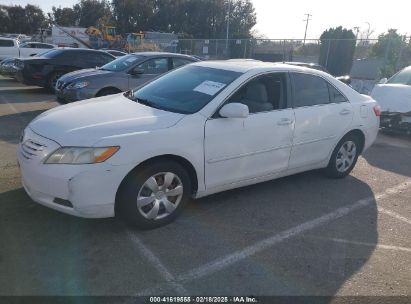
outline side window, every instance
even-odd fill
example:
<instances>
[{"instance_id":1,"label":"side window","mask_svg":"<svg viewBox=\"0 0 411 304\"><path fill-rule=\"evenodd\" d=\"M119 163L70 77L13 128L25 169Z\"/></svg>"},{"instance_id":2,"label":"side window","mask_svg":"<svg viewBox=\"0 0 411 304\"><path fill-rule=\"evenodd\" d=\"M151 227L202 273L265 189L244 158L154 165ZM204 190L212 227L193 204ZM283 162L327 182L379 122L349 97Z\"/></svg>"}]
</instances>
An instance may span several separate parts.
<instances>
[{"instance_id":1,"label":"side window","mask_svg":"<svg viewBox=\"0 0 411 304\"><path fill-rule=\"evenodd\" d=\"M173 69L177 68L178 67L191 63L193 62L191 61L186 59L180 58L172 58L173 62Z\"/></svg>"},{"instance_id":2,"label":"side window","mask_svg":"<svg viewBox=\"0 0 411 304\"><path fill-rule=\"evenodd\" d=\"M244 85L233 95L230 98L226 103L242 103L248 106L250 113L264 112L286 108L287 106L287 88L286 73L274 73L255 78Z\"/></svg>"},{"instance_id":3,"label":"side window","mask_svg":"<svg viewBox=\"0 0 411 304\"><path fill-rule=\"evenodd\" d=\"M144 74L160 74L164 73L168 71L168 58L155 58L146 61L138 66L138 68L140 68L144 69Z\"/></svg>"},{"instance_id":4,"label":"side window","mask_svg":"<svg viewBox=\"0 0 411 304\"><path fill-rule=\"evenodd\" d=\"M36 48L37 46L37 48L46 49L52 49L53 47L53 46L46 44L37 44Z\"/></svg>"},{"instance_id":5,"label":"side window","mask_svg":"<svg viewBox=\"0 0 411 304\"><path fill-rule=\"evenodd\" d=\"M14 47L14 44L12 40L4 40L0 39L0 47Z\"/></svg>"},{"instance_id":6,"label":"side window","mask_svg":"<svg viewBox=\"0 0 411 304\"><path fill-rule=\"evenodd\" d=\"M330 103L329 91L327 82L321 78L317 76L307 74L297 73L293 73L294 91L294 107L300 107L317 105L326 104Z\"/></svg>"},{"instance_id":7,"label":"side window","mask_svg":"<svg viewBox=\"0 0 411 304\"><path fill-rule=\"evenodd\" d=\"M114 60L112 57L107 55L103 53L99 53L94 56L94 61L95 61L97 66L101 66L106 64L111 61Z\"/></svg>"},{"instance_id":8,"label":"side window","mask_svg":"<svg viewBox=\"0 0 411 304\"><path fill-rule=\"evenodd\" d=\"M346 102L347 100L344 95L343 95L333 86L329 84L328 83L330 97L330 101L333 103L337 103Z\"/></svg>"}]
</instances>

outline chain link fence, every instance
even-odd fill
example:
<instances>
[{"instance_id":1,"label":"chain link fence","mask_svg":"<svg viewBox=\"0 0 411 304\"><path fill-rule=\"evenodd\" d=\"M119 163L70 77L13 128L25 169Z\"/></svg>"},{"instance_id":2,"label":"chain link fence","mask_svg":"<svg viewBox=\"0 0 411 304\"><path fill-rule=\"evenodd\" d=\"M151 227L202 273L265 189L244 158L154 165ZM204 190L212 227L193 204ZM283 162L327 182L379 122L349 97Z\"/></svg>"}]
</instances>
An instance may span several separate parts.
<instances>
[{"instance_id":1,"label":"chain link fence","mask_svg":"<svg viewBox=\"0 0 411 304\"><path fill-rule=\"evenodd\" d=\"M376 47L378 39L338 40L328 40L322 41L318 39L266 39L180 39L171 41L163 40L142 40L139 45L130 46L130 50L139 51L166 51L196 56L205 60L243 58L247 58L273 62L289 61L320 64L332 72L331 63L344 59L337 56L343 56L335 50L342 46L342 42L349 42L353 47L353 53L345 67L345 74L350 74L352 81L352 86L361 93L369 93L376 82L383 77L390 76L397 71L406 66L411 65L411 37L403 37L401 42L388 40Z\"/></svg>"}]
</instances>

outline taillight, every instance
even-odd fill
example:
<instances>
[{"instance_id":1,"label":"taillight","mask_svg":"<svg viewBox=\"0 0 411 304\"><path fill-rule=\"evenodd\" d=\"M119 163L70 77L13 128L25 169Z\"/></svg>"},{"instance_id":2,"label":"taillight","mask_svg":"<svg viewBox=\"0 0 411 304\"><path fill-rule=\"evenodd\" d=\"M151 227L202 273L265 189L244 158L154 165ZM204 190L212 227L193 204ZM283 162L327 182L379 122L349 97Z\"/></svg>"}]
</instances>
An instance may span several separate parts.
<instances>
[{"instance_id":1,"label":"taillight","mask_svg":"<svg viewBox=\"0 0 411 304\"><path fill-rule=\"evenodd\" d=\"M375 105L373 108L374 112L377 117L380 117L381 115L381 107L379 105Z\"/></svg>"}]
</instances>

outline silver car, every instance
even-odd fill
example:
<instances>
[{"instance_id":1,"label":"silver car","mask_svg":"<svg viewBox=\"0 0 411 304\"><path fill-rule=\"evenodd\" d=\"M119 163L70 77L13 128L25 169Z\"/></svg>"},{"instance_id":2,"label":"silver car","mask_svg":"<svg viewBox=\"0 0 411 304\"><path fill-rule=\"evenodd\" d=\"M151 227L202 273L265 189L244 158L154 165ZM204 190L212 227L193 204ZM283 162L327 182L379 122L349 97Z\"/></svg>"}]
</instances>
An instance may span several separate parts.
<instances>
[{"instance_id":1,"label":"silver car","mask_svg":"<svg viewBox=\"0 0 411 304\"><path fill-rule=\"evenodd\" d=\"M96 97L114 94L132 89L141 85L160 75L173 69L200 60L191 56L172 53L156 52L142 52L125 55L99 68L79 70L64 75L57 81L55 91L58 100L62 102L71 102Z\"/></svg>"}]
</instances>

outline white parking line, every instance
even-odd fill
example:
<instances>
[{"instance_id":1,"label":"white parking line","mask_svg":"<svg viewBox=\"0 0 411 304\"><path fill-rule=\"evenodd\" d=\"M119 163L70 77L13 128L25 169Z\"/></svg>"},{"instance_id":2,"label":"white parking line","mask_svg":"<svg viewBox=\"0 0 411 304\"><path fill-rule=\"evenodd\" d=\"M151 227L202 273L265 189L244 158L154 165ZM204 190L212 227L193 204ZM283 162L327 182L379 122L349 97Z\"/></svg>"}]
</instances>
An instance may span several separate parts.
<instances>
[{"instance_id":1,"label":"white parking line","mask_svg":"<svg viewBox=\"0 0 411 304\"><path fill-rule=\"evenodd\" d=\"M320 237L314 236L310 236L310 238L335 242L346 244L358 245L370 247L374 247L384 249L390 250L399 251L411 252L411 248L389 245L378 244L365 242L355 241L343 239L335 238Z\"/></svg>"},{"instance_id":2,"label":"white parking line","mask_svg":"<svg viewBox=\"0 0 411 304\"><path fill-rule=\"evenodd\" d=\"M184 274L177 276L175 283L177 282L184 283L196 280L219 271L243 260L251 256L291 238L340 218L353 212L368 206L375 201L383 199L387 197L398 193L411 187L411 179L410 179L396 186L386 189L385 191L374 196L359 200L354 203L344 207L339 208L334 211L307 222L303 223L292 228L281 232L226 256L215 260L204 265L191 270ZM143 295L154 294L165 289L165 287L160 285L155 287L141 291L139 294L145 294Z\"/></svg>"},{"instance_id":3,"label":"white parking line","mask_svg":"<svg viewBox=\"0 0 411 304\"><path fill-rule=\"evenodd\" d=\"M408 181L394 187L388 189L380 194L363 199L345 207L341 207L334 211L317 218L294 227L279 233L273 236L258 242L252 245L221 258L206 264L190 271L186 274L178 277L179 281L184 282L194 280L206 276L243 260L272 246L293 237L349 214L354 211L367 206L378 199L382 199L390 195L395 194L411 186L411 180Z\"/></svg>"},{"instance_id":4,"label":"white parking line","mask_svg":"<svg viewBox=\"0 0 411 304\"><path fill-rule=\"evenodd\" d=\"M133 232L128 230L127 232L130 239L138 248L139 250L157 271L158 271L165 281L181 295L187 295L188 291L179 283L178 283L176 279L168 270L162 263L158 257L146 246L144 244Z\"/></svg>"},{"instance_id":5,"label":"white parking line","mask_svg":"<svg viewBox=\"0 0 411 304\"><path fill-rule=\"evenodd\" d=\"M378 211L381 213L383 213L402 221L411 225L411 220L397 213L390 210L384 209L386 208L378 207Z\"/></svg>"}]
</instances>

